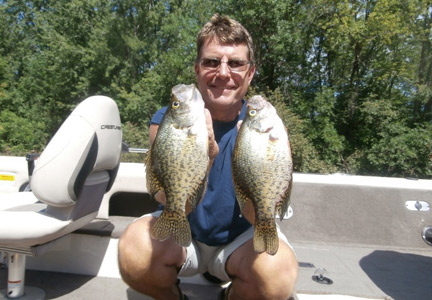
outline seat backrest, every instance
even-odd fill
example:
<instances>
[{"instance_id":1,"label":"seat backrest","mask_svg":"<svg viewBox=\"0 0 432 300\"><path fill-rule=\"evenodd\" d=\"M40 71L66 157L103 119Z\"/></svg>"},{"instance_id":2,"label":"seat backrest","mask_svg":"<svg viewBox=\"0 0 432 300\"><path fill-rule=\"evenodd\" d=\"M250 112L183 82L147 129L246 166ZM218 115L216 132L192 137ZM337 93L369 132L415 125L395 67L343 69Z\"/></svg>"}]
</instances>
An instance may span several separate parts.
<instances>
[{"instance_id":1,"label":"seat backrest","mask_svg":"<svg viewBox=\"0 0 432 300\"><path fill-rule=\"evenodd\" d=\"M47 212L61 219L77 219L88 213L97 211L104 193L109 190L116 176L120 160L122 135L120 118L117 104L111 99L104 96L92 96L79 104L61 126L46 147L37 161L31 181L32 190L37 198L48 205Z\"/></svg>"}]
</instances>

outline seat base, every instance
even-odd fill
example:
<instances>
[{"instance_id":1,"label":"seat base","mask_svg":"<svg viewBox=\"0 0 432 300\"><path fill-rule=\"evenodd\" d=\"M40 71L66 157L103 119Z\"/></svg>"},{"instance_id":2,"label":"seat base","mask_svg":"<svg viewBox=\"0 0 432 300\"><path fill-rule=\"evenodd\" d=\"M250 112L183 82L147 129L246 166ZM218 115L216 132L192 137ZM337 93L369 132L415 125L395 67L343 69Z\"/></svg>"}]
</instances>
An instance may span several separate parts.
<instances>
[{"instance_id":1,"label":"seat base","mask_svg":"<svg viewBox=\"0 0 432 300\"><path fill-rule=\"evenodd\" d=\"M25 286L25 277L26 255L18 253L8 253L8 280L7 289L0 292L0 300L5 299L31 299L40 300L45 299L46 294L44 290L36 287L29 287Z\"/></svg>"},{"instance_id":2,"label":"seat base","mask_svg":"<svg viewBox=\"0 0 432 300\"><path fill-rule=\"evenodd\" d=\"M25 291L23 296L16 298L9 298L7 295L7 290L5 289L0 290L0 300L4 300L8 299L8 300L12 299L27 300L41 300L45 299L46 295L45 291L43 289L36 287L29 286L25 286L24 289Z\"/></svg>"}]
</instances>

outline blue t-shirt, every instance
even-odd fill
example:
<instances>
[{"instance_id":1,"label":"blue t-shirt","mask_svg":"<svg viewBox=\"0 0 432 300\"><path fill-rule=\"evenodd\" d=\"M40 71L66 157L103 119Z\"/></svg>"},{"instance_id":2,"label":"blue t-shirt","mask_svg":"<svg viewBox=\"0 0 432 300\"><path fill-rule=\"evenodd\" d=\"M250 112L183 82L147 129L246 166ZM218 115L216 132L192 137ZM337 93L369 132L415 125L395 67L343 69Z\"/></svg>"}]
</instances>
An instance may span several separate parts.
<instances>
[{"instance_id":1,"label":"blue t-shirt","mask_svg":"<svg viewBox=\"0 0 432 300\"><path fill-rule=\"evenodd\" d=\"M232 180L231 165L231 160L237 133L237 129L236 125L239 120L243 120L246 112L246 105L244 101L240 115L234 120L230 122L223 122L213 121L213 127L216 141L219 147L219 152L214 161L209 174L207 188L205 196L195 210L190 213L188 217L191 228L193 239L197 240L211 246L217 246L229 243L242 233L248 229L251 225L245 218L241 217L241 213L236 198ZM157 112L153 117L150 124L160 124L168 108L164 107Z\"/></svg>"}]
</instances>

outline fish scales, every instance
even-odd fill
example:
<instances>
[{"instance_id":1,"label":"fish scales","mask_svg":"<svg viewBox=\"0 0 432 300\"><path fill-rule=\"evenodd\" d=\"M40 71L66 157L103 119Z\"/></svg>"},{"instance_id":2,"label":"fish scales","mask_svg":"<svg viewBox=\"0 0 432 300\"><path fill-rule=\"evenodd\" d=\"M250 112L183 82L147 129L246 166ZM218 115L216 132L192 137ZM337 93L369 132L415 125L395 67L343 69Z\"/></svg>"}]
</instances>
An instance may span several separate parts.
<instances>
[{"instance_id":1,"label":"fish scales","mask_svg":"<svg viewBox=\"0 0 432 300\"><path fill-rule=\"evenodd\" d=\"M242 211L247 201L252 201L255 212L254 250L258 253L266 252L273 255L277 252L279 244L274 214L278 213L282 219L288 208L292 183L292 166L291 152L287 133L281 120L278 116L274 107L261 96L254 96L247 102L248 112L239 130L233 155L232 164L233 181L239 205Z\"/></svg>"},{"instance_id":2,"label":"fish scales","mask_svg":"<svg viewBox=\"0 0 432 300\"><path fill-rule=\"evenodd\" d=\"M162 241L167 239L172 235L178 245L186 247L191 244L191 236L190 227L185 213L187 200L194 209L202 197L207 179L207 170L209 161L208 152L208 135L204 111L204 103L200 94L194 85L178 85L173 88L171 102L157 132L156 136L146 160L147 185L152 196L159 191L164 190L166 197L166 203L163 211L151 230L151 237Z\"/></svg>"}]
</instances>

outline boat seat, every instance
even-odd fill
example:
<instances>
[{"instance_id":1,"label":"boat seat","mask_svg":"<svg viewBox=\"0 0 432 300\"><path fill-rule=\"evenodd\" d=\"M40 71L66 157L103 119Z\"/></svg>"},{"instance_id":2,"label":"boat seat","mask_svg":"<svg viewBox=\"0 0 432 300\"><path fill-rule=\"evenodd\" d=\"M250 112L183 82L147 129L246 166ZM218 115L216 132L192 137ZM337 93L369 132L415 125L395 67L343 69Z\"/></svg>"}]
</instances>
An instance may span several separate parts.
<instances>
[{"instance_id":1,"label":"boat seat","mask_svg":"<svg viewBox=\"0 0 432 300\"><path fill-rule=\"evenodd\" d=\"M31 180L32 191L3 195L2 198L17 199L16 206L9 205L6 209L0 211L0 251L8 252L8 286L5 295L9 298L17 298L24 295L24 283L25 261L26 255L36 255L39 247L47 248L49 243L66 235L86 225L96 217L104 194L110 189L116 177L120 162L121 145L122 135L119 111L116 104L112 99L102 96L94 96L88 98L80 103L63 123L46 147L37 161ZM24 199L34 198L38 200L35 204L24 201L19 201L20 196ZM32 299L37 299L38 295L32 295ZM27 290L25 297L29 298Z\"/></svg>"}]
</instances>

